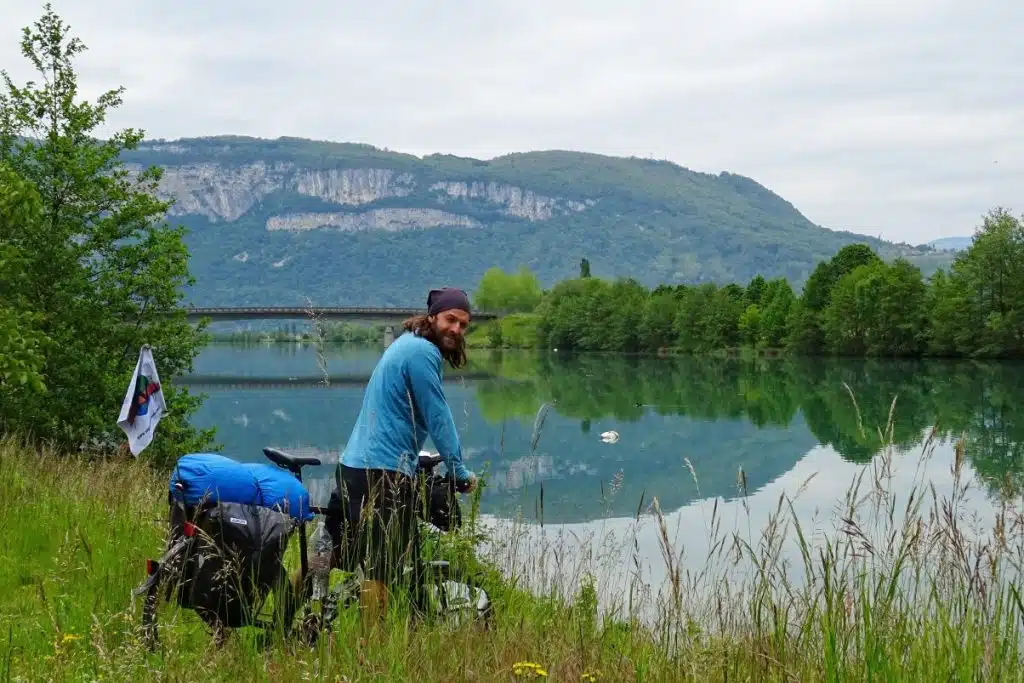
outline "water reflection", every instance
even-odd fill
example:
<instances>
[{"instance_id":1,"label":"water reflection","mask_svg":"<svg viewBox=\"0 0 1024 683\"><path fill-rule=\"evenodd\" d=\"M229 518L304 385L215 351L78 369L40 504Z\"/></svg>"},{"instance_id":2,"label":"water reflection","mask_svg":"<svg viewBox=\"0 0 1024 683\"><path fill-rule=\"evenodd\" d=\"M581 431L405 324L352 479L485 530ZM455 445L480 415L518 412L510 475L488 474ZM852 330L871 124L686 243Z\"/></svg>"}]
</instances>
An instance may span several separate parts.
<instances>
[{"instance_id":1,"label":"water reflection","mask_svg":"<svg viewBox=\"0 0 1024 683\"><path fill-rule=\"evenodd\" d=\"M702 497L660 516L650 509L635 517L613 517L586 522L538 525L498 517L486 518L490 541L483 550L491 561L535 591L574 597L585 574L595 578L602 607L656 623L668 623L658 614L679 614L666 606L679 594L686 614L704 624L721 617L723 595L732 599L723 606L729 614L742 613L753 585L770 576L765 589L784 604L787 594L813 584L812 596L819 594L825 547L834 551L833 572L840 568L848 580L862 570L875 572L893 569L903 543L918 534L915 547L928 546L929 550L911 554L899 584L908 589L928 586L938 563L954 562L969 576L978 559L1002 554L1000 585L1019 584L1024 551L1020 502L1003 507L978 486L978 477L967 469L959 483L949 474L956 455L949 441L931 441L919 451L878 459L866 468L845 458L829 446L814 447L781 476L743 498ZM869 535L871 552L841 530L849 516ZM848 497L860 475L862 488ZM965 542L952 540L954 530ZM1007 545L993 544L994 535Z\"/></svg>"},{"instance_id":2,"label":"water reflection","mask_svg":"<svg viewBox=\"0 0 1024 683\"><path fill-rule=\"evenodd\" d=\"M1019 365L906 361L829 361L575 357L521 353L476 353L464 373L451 373L445 389L456 415L470 467L488 475L481 508L486 514L556 523L577 523L606 518L632 518L656 496L665 512L679 510L698 499L734 499L743 492L755 493L782 479L815 453L831 453L834 460L822 460L827 471L810 485L811 493L829 497L835 476L848 485L847 471L871 460L886 440L909 452L920 447L924 435L934 425L941 441L965 435L967 460L989 493L1021 490L1024 378ZM311 486L317 499L326 499L332 482L331 471L363 399L360 385L330 387L246 388L242 386L203 389L209 395L196 421L203 426L215 425L226 453L241 459L258 459L265 445L319 453L329 464L315 473ZM195 374L286 378L316 374L319 368L310 346L215 346L197 359ZM330 374L369 375L381 351L374 348L332 349L326 358ZM537 412L546 403L551 405L535 448L530 447ZM612 428L621 435L617 444L602 443L599 434ZM486 380L459 379L483 372L496 376Z\"/></svg>"}]
</instances>

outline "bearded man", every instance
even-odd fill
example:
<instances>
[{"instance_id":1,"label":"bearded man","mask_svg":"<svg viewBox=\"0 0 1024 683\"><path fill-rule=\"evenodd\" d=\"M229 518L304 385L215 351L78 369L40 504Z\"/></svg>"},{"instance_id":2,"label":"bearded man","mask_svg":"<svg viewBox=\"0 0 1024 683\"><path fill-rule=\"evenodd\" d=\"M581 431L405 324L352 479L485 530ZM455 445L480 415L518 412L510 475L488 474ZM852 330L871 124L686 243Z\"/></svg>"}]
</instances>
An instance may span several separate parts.
<instances>
[{"instance_id":1,"label":"bearded man","mask_svg":"<svg viewBox=\"0 0 1024 683\"><path fill-rule=\"evenodd\" d=\"M463 463L462 450L454 419L442 388L442 359L457 369L466 363L464 336L471 319L469 298L462 289L446 288L429 291L426 313L405 320L403 333L384 351L369 380L358 417L339 463L340 513L346 518L343 524L327 519L337 550L340 541L336 534L340 531L351 538L357 561L362 565L367 579L362 583L360 601L366 619L377 622L387 606L388 586L396 586L407 558L413 557L418 541L416 510L416 471L420 450L428 434L461 491L472 491L478 479Z\"/></svg>"}]
</instances>

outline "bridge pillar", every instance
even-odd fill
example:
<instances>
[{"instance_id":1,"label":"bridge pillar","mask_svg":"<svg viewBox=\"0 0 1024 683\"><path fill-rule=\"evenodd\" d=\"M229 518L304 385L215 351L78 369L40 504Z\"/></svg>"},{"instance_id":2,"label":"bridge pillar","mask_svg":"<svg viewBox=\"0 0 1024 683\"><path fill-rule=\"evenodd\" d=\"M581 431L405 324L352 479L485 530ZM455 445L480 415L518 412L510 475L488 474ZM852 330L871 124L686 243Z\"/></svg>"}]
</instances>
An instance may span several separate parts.
<instances>
[{"instance_id":1,"label":"bridge pillar","mask_svg":"<svg viewBox=\"0 0 1024 683\"><path fill-rule=\"evenodd\" d=\"M383 335L383 344L386 349L394 340L394 330L392 325L385 325Z\"/></svg>"}]
</instances>

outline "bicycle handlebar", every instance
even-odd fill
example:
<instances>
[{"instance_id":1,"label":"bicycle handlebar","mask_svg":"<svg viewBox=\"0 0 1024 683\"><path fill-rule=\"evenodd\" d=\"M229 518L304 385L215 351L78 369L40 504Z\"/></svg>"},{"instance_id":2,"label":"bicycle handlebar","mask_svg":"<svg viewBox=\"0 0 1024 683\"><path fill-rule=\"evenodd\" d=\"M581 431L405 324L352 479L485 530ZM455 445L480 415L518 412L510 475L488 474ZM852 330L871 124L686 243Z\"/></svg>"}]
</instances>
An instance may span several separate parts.
<instances>
[{"instance_id":1,"label":"bicycle handlebar","mask_svg":"<svg viewBox=\"0 0 1024 683\"><path fill-rule=\"evenodd\" d=\"M417 472L431 475L435 467L443 461L442 457L437 453L429 453L421 451L418 457L418 465ZM470 487L470 480L458 480L453 478L450 473L438 478L441 482L446 483L454 482L454 486L455 490L461 493L466 493Z\"/></svg>"}]
</instances>

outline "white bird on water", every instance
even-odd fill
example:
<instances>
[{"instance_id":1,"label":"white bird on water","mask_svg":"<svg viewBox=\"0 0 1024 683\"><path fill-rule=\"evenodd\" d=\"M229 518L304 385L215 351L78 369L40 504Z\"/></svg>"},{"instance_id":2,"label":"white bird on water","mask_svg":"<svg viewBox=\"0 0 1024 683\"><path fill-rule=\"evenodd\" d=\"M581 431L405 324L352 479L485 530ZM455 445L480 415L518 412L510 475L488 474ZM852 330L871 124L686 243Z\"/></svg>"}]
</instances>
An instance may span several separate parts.
<instances>
[{"instance_id":1,"label":"white bird on water","mask_svg":"<svg viewBox=\"0 0 1024 683\"><path fill-rule=\"evenodd\" d=\"M601 440L605 443L616 443L619 439L619 433L613 430L602 432L601 436Z\"/></svg>"}]
</instances>

